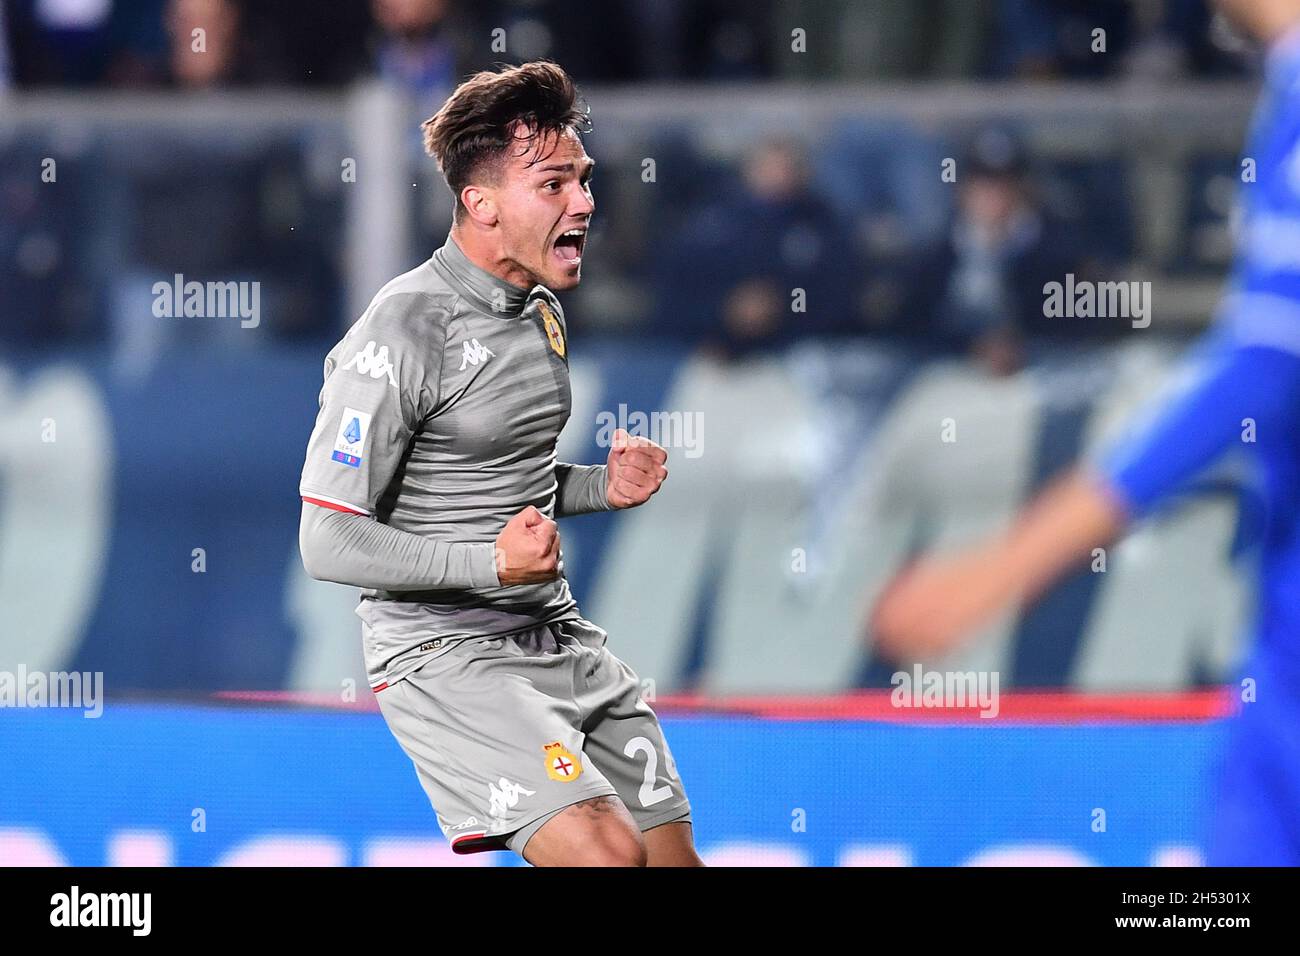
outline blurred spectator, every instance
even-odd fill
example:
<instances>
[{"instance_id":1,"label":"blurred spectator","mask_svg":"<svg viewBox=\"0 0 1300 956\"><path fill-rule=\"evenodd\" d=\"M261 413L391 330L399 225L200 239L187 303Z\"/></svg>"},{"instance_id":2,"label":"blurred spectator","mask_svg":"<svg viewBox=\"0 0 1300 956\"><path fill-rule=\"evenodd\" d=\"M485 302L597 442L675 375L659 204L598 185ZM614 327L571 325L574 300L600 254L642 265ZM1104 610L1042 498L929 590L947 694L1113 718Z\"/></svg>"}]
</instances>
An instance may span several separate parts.
<instances>
[{"instance_id":1,"label":"blurred spectator","mask_svg":"<svg viewBox=\"0 0 1300 956\"><path fill-rule=\"evenodd\" d=\"M657 326L730 357L785 344L800 335L843 331L848 315L848 285L845 266L852 253L847 231L832 207L809 187L807 165L800 144L778 138L759 144L745 162L740 187L654 243L658 292Z\"/></svg>"},{"instance_id":2,"label":"blurred spectator","mask_svg":"<svg viewBox=\"0 0 1300 956\"><path fill-rule=\"evenodd\" d=\"M478 26L476 50L483 61L507 60L517 62L541 58L557 60L580 84L594 82L625 82L639 78L646 44L667 41L670 49L679 39L680 22L674 18L674 9L682 5L676 0L653 5L656 9L645 14L655 34L645 35L638 33L630 11L637 5L631 0L602 0L597 11L577 11L573 4L560 0L492 0L475 5ZM490 46L495 29L504 31L506 53L493 53ZM667 22L656 25L655 15L666 17Z\"/></svg>"},{"instance_id":3,"label":"blurred spectator","mask_svg":"<svg viewBox=\"0 0 1300 956\"><path fill-rule=\"evenodd\" d=\"M0 95L9 89L12 82L12 73L9 52L9 35L4 5L0 2Z\"/></svg>"},{"instance_id":4,"label":"blurred spectator","mask_svg":"<svg viewBox=\"0 0 1300 956\"><path fill-rule=\"evenodd\" d=\"M239 84L288 83L294 76L281 50L282 41L297 24L285 24L281 30L259 12L260 7L233 0L20 0L9 7L15 76L20 85L108 85L143 87L165 84L188 88L207 88Z\"/></svg>"},{"instance_id":5,"label":"blurred spectator","mask_svg":"<svg viewBox=\"0 0 1300 956\"><path fill-rule=\"evenodd\" d=\"M895 78L971 76L982 67L988 35L995 19L994 0L873 0L867 4L856 0L781 0L778 6L778 25L770 34L778 74L807 79L865 80ZM791 31L797 27L806 31L806 50L793 52Z\"/></svg>"},{"instance_id":6,"label":"blurred spectator","mask_svg":"<svg viewBox=\"0 0 1300 956\"><path fill-rule=\"evenodd\" d=\"M1159 0L1138 4L1123 0L999 0L996 21L990 33L990 74L999 77L1061 77L1074 79L1126 75L1168 80L1187 74L1211 75L1241 72L1244 52L1219 30L1207 0Z\"/></svg>"},{"instance_id":7,"label":"blurred spectator","mask_svg":"<svg viewBox=\"0 0 1300 956\"><path fill-rule=\"evenodd\" d=\"M333 331L336 313L336 265L332 260L338 239L336 201L328 195L310 194L311 181L301 174L305 159L300 146L290 139L266 142L253 151L238 143L222 143L215 132L210 139L176 143L164 159L140 159L131 167L132 226L125 238L127 259L133 269L153 280L179 274L202 281L262 280L266 318L263 333L282 338L308 338ZM203 229L178 229L177 223L203 223ZM196 334L209 334L213 327L200 325ZM167 327L155 323L161 335Z\"/></svg>"},{"instance_id":8,"label":"blurred spectator","mask_svg":"<svg viewBox=\"0 0 1300 956\"><path fill-rule=\"evenodd\" d=\"M245 85L310 86L347 84L369 71L365 41L373 26L368 0L334 0L323 6L315 0L279 0L269 5L248 0L230 0L226 3L179 3L174 0L132 0L115 8L116 33L125 40L125 49L114 58L109 71L109 81L116 86L134 87L170 83L203 86ZM218 52L222 65L182 62L177 70L176 56L192 54L195 28L212 29L208 21L214 21L218 30L228 35L232 21L237 27L233 49ZM197 84L183 83L182 76L195 77ZM211 50L209 35L203 41Z\"/></svg>"},{"instance_id":9,"label":"blurred spectator","mask_svg":"<svg viewBox=\"0 0 1300 956\"><path fill-rule=\"evenodd\" d=\"M628 6L629 27L639 42L633 44L636 60L636 75L646 81L666 81L683 77L687 70L687 57L683 39L690 7L689 0L662 0L656 3L638 3L633 0Z\"/></svg>"},{"instance_id":10,"label":"blurred spectator","mask_svg":"<svg viewBox=\"0 0 1300 956\"><path fill-rule=\"evenodd\" d=\"M0 326L0 344L27 345L48 342L65 343L93 339L103 331L96 318L93 278L83 266L89 255L94 232L85 219L91 193L84 185L97 167L94 162L73 153L60 160L61 183L57 186L43 182L32 172L41 168L42 159L51 153L47 143L34 139L0 144L0 303L4 309Z\"/></svg>"},{"instance_id":11,"label":"blurred spectator","mask_svg":"<svg viewBox=\"0 0 1300 956\"><path fill-rule=\"evenodd\" d=\"M195 89L282 82L292 71L278 43L282 34L257 28L258 24L237 0L168 0L164 21L168 37L168 69L171 83L184 88Z\"/></svg>"},{"instance_id":12,"label":"blurred spectator","mask_svg":"<svg viewBox=\"0 0 1300 956\"><path fill-rule=\"evenodd\" d=\"M902 292L890 269L875 267L905 258L909 251L935 244L951 223L952 190L935 187L935 175L948 151L939 138L902 121L884 120L865 122L856 118L839 121L815 156L816 181L846 221L854 243L854 253L866 263L864 269L843 276L852 299L851 323L862 332L877 332L898 319Z\"/></svg>"},{"instance_id":13,"label":"blurred spectator","mask_svg":"<svg viewBox=\"0 0 1300 956\"><path fill-rule=\"evenodd\" d=\"M773 3L769 0L702 0L690 3L681 39L687 71L683 79L716 80L737 80L770 77L773 73L770 39L775 30Z\"/></svg>"},{"instance_id":14,"label":"blurred spectator","mask_svg":"<svg viewBox=\"0 0 1300 956\"><path fill-rule=\"evenodd\" d=\"M5 17L12 42L15 75L26 85L51 85L78 86L100 83L114 48L111 28L112 0L16 0L6 6Z\"/></svg>"},{"instance_id":15,"label":"blurred spectator","mask_svg":"<svg viewBox=\"0 0 1300 956\"><path fill-rule=\"evenodd\" d=\"M1129 64L1129 72L1167 79L1182 73L1204 76L1241 75L1249 59L1249 43L1229 27L1224 19L1216 14L1205 0L1164 0L1146 35L1137 43Z\"/></svg>"},{"instance_id":16,"label":"blurred spectator","mask_svg":"<svg viewBox=\"0 0 1300 956\"><path fill-rule=\"evenodd\" d=\"M10 7L15 77L19 85L99 85L137 88L164 85L195 89L243 85L289 84L299 78L285 51L285 40L303 32L303 21L287 18L288 6L280 6L275 13L247 0L22 0Z\"/></svg>"},{"instance_id":17,"label":"blurred spectator","mask_svg":"<svg viewBox=\"0 0 1300 956\"><path fill-rule=\"evenodd\" d=\"M237 67L237 48L240 38L240 13L231 0L170 0L166 22L170 39L169 60L172 75L180 86L197 87L218 85L233 75Z\"/></svg>"},{"instance_id":18,"label":"blurred spectator","mask_svg":"<svg viewBox=\"0 0 1300 956\"><path fill-rule=\"evenodd\" d=\"M998 18L993 30L992 71L994 76L1033 77L1097 77L1118 71L1131 34L1133 6L1128 0L999 0ZM1099 43L1095 31L1102 31L1103 53L1093 49Z\"/></svg>"},{"instance_id":19,"label":"blurred spectator","mask_svg":"<svg viewBox=\"0 0 1300 956\"><path fill-rule=\"evenodd\" d=\"M1003 129L988 129L979 133L957 165L957 202L955 218L948 233L938 244L915 253L903 267L909 305L904 311L909 327L903 330L949 352L970 354L996 374L1007 374L1021 366L1021 343L1028 335L1093 332L1074 320L1048 320L1043 317L1044 285L1074 272L1082 278L1086 267L1064 227L1046 214L1029 182L1027 158L1020 143Z\"/></svg>"},{"instance_id":20,"label":"blurred spectator","mask_svg":"<svg viewBox=\"0 0 1300 956\"><path fill-rule=\"evenodd\" d=\"M934 77L1083 78L1136 74L1166 79L1190 72L1213 75L1239 71L1243 60L1211 16L1205 0L843 0L606 0L588 10L560 0L280 0L10 0L5 6L13 78L16 85L175 85L204 88L247 83L307 85L340 84L374 71L423 97L449 87L459 76L497 61L556 58L581 82L724 81L796 78L820 81ZM792 51L792 30L804 29L805 49ZM205 29L205 54L194 49L196 28ZM1105 52L1095 49L1098 30L1104 31ZM493 49L499 28L505 49Z\"/></svg>"},{"instance_id":21,"label":"blurred spectator","mask_svg":"<svg viewBox=\"0 0 1300 956\"><path fill-rule=\"evenodd\" d=\"M374 72L390 84L403 89L422 102L442 99L453 89L463 72L468 72L465 61L468 39L460 34L452 17L452 0L372 0L371 9L379 33L373 43ZM483 49L487 51L489 36L481 37Z\"/></svg>"}]
</instances>

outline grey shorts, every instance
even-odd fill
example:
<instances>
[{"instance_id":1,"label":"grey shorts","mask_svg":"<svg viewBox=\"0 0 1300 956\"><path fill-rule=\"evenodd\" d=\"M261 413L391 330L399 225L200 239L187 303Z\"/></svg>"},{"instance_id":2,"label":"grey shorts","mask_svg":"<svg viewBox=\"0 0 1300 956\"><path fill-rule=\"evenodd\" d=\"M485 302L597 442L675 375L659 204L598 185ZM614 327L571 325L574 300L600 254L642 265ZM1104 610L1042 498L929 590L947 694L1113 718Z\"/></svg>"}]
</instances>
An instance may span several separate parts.
<instances>
[{"instance_id":1,"label":"grey shorts","mask_svg":"<svg viewBox=\"0 0 1300 956\"><path fill-rule=\"evenodd\" d=\"M639 681L632 669L605 648L606 632L582 619L542 626L505 637L461 639L376 695L391 732L411 760L434 809L439 825L456 853L511 849L522 855L526 842L547 820L570 805L601 795L615 795L623 802L642 831L670 822L690 820L690 805L656 715L641 697Z\"/></svg>"}]
</instances>

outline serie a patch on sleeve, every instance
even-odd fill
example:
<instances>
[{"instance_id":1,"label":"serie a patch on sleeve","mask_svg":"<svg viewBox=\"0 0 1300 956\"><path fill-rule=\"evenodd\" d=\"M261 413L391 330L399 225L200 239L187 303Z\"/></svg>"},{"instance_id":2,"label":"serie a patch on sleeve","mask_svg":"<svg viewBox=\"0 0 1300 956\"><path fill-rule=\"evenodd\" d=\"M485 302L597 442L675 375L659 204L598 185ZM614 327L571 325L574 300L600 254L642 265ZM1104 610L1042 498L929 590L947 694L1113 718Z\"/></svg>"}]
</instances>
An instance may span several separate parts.
<instances>
[{"instance_id":1,"label":"serie a patch on sleeve","mask_svg":"<svg viewBox=\"0 0 1300 956\"><path fill-rule=\"evenodd\" d=\"M363 456L363 451L372 417L370 413L361 412L345 406L332 455L332 460L354 468L360 467Z\"/></svg>"}]
</instances>

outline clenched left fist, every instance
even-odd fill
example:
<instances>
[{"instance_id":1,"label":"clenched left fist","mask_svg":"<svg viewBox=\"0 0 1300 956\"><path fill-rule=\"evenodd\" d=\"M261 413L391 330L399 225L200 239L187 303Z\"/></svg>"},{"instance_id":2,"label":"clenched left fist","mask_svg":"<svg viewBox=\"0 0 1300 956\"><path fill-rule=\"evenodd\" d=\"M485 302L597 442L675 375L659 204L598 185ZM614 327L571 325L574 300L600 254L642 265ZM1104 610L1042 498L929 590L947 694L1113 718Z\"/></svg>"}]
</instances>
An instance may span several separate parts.
<instances>
[{"instance_id":1,"label":"clenched left fist","mask_svg":"<svg viewBox=\"0 0 1300 956\"><path fill-rule=\"evenodd\" d=\"M613 433L611 449L608 456L607 497L611 506L618 509L630 508L642 504L657 492L669 473L665 465L667 457L665 449L647 438L630 435L625 429L619 428Z\"/></svg>"}]
</instances>

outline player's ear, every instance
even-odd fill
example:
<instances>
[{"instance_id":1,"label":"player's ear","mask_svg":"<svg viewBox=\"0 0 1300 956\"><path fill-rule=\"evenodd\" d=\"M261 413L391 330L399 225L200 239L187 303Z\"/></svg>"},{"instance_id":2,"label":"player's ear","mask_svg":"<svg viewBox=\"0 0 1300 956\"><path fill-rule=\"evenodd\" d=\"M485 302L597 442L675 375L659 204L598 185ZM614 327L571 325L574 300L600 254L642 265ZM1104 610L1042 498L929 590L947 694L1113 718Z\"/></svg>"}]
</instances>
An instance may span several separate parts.
<instances>
[{"instance_id":1,"label":"player's ear","mask_svg":"<svg viewBox=\"0 0 1300 956\"><path fill-rule=\"evenodd\" d=\"M472 184L464 187L460 195L461 201L471 219L484 226L493 226L497 223L498 215L495 197L491 188Z\"/></svg>"}]
</instances>

